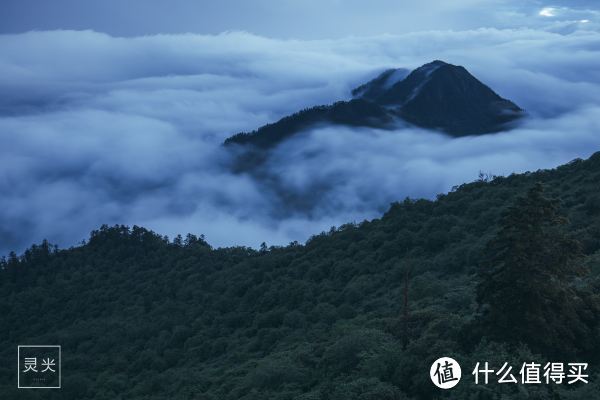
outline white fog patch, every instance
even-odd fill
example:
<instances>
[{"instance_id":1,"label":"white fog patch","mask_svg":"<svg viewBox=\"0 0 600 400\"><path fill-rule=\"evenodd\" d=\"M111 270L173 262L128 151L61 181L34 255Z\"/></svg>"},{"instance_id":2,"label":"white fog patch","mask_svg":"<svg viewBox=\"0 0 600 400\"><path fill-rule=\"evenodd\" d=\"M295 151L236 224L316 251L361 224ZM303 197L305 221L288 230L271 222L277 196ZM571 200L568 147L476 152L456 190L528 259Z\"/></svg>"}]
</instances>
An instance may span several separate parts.
<instances>
[{"instance_id":1,"label":"white fog patch","mask_svg":"<svg viewBox=\"0 0 600 400\"><path fill-rule=\"evenodd\" d=\"M406 196L433 198L435 194L447 192L454 186L477 179L480 171L494 175L504 175L554 167L580 157L586 158L600 148L600 107L590 107L547 120L531 120L513 131L489 135L456 138L418 129L405 129L394 131L333 127L318 129L280 145L269 160L266 170L277 176L287 189L300 195L310 196L319 186L330 185L320 205L322 214L334 215L339 212L357 210L367 213L374 210L374 205L385 206Z\"/></svg>"}]
</instances>

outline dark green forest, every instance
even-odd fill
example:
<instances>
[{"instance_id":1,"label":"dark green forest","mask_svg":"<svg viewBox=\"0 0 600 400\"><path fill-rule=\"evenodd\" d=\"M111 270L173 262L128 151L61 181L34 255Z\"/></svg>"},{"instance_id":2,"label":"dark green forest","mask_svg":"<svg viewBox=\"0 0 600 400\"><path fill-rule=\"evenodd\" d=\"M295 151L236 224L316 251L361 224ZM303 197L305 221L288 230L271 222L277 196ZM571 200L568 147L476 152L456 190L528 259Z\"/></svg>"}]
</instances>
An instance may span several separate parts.
<instances>
[{"instance_id":1,"label":"dark green forest","mask_svg":"<svg viewBox=\"0 0 600 400\"><path fill-rule=\"evenodd\" d=\"M0 399L148 399L391 400L448 398L457 399L595 399L600 391L600 152L586 160L577 160L556 169L503 177L483 177L437 197L436 201L407 199L392 205L380 219L344 225L312 237L306 244L292 243L284 247L243 248L212 248L204 238L191 235L169 239L140 227L103 226L79 246L61 251L46 242L31 247L22 256L12 254L0 263ZM518 371L522 362L589 362L589 384L475 385L471 372L477 361L497 365L508 362ZM18 344L62 344L62 390L17 390L15 361ZM454 357L463 367L463 380L452 390L437 389L428 378L432 362L442 356Z\"/></svg>"}]
</instances>

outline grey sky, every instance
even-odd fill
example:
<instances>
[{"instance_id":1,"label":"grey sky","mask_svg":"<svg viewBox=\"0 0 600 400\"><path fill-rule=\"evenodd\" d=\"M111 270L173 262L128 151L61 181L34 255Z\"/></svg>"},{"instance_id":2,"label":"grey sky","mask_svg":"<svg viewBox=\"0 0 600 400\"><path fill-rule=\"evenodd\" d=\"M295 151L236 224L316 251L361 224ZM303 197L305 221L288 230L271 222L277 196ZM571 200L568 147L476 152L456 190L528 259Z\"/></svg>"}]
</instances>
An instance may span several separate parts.
<instances>
[{"instance_id":1,"label":"grey sky","mask_svg":"<svg viewBox=\"0 0 600 400\"><path fill-rule=\"evenodd\" d=\"M412 31L435 30L461 30L488 27L504 28L533 27L559 20L576 18L596 21L598 6L595 1L571 0L544 1L540 0L517 1L513 0L423 0L418 1L394 0L228 0L211 1L177 0L164 1L154 0L51 0L3 0L0 9L0 33L16 33L34 30L70 29L77 30L89 29L117 36L134 36L161 33L182 33L186 32L214 34L226 31L245 31L269 37L307 39L406 33ZM539 15L540 10L547 7L554 7L554 15Z\"/></svg>"}]
</instances>

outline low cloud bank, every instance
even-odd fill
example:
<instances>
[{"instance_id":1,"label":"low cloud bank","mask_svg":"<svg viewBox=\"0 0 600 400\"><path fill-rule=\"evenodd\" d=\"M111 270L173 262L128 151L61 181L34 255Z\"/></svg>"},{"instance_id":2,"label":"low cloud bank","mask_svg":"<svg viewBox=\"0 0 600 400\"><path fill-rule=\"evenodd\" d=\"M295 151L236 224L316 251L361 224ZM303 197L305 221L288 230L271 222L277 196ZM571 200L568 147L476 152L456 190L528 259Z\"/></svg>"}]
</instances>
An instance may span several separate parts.
<instances>
[{"instance_id":1,"label":"low cloud bank","mask_svg":"<svg viewBox=\"0 0 600 400\"><path fill-rule=\"evenodd\" d=\"M52 31L0 36L0 254L22 249L45 238L64 247L76 244L102 223L138 224L172 236L178 233L204 233L210 243L216 246L278 244L304 239L333 225L375 217L393 201L409 196L430 198L458 184L475 179L479 171L500 174L553 167L600 150L600 35L592 30L577 30L568 34L543 31L487 29L461 32L439 32L316 41L281 41L238 32L219 35L162 35L132 38L117 38L90 31ZM276 148L263 167L263 179L228 171L230 156L220 143L233 133L250 130L308 106L348 98L351 89L389 67L413 68L436 58L462 65L502 95L526 109L531 116L514 131L485 136L451 139L438 133L415 129L388 131L326 127L304 133ZM289 209L289 195L299 204Z\"/></svg>"}]
</instances>

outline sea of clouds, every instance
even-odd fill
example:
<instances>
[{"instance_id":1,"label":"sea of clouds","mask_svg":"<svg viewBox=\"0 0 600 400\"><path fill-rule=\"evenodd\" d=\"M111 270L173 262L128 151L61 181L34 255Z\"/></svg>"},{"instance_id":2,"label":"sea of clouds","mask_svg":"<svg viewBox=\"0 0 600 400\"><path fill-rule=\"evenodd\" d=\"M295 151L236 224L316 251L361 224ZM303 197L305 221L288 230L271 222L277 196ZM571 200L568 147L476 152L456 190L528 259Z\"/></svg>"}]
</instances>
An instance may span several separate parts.
<instances>
[{"instance_id":1,"label":"sea of clouds","mask_svg":"<svg viewBox=\"0 0 600 400\"><path fill-rule=\"evenodd\" d=\"M245 33L156 35L124 38L91 31L46 31L0 35L0 254L22 249L45 238L63 247L77 244L102 224L137 224L172 237L179 233L203 234L214 246L276 244L302 241L330 226L377 217L394 201L410 197L432 198L458 184L476 179L480 171L498 175L553 167L600 150L600 34L593 29L579 29L573 20L566 29L547 30L519 29L428 32L328 40L276 40ZM410 128L386 131L328 126L306 132L274 149L259 174L233 174L229 167L232 156L221 144L225 138L238 132L251 130L306 107L350 98L350 90L390 67L414 68L435 58L463 66L499 93L525 108L530 116L512 131L491 135L453 139L436 132ZM307 200L297 207L287 201L290 197Z\"/></svg>"}]
</instances>

